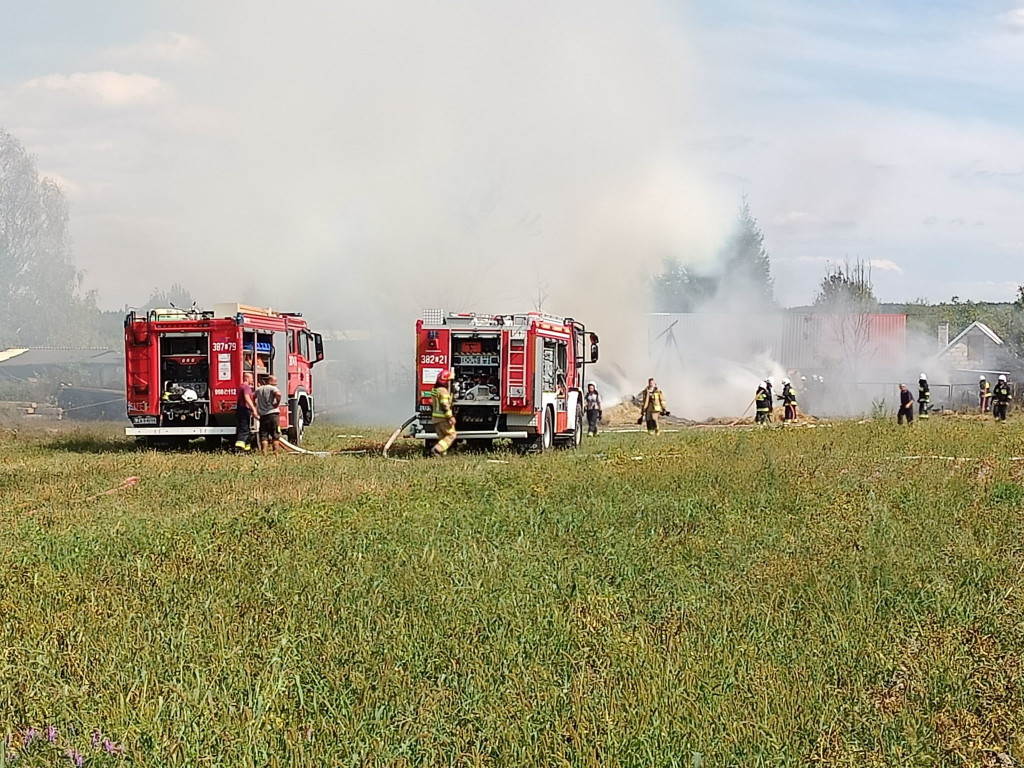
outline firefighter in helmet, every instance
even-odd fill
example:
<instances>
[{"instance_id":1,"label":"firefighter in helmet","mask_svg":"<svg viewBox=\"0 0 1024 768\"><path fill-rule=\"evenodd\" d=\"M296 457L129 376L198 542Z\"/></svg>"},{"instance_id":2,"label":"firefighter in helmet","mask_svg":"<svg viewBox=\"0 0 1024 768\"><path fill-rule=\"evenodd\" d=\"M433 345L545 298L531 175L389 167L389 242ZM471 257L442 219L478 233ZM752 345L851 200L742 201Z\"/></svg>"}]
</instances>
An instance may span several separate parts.
<instances>
[{"instance_id":1,"label":"firefighter in helmet","mask_svg":"<svg viewBox=\"0 0 1024 768\"><path fill-rule=\"evenodd\" d=\"M755 409L756 411L755 422L759 424L764 424L769 422L769 418L770 410L769 406L770 402L770 397L768 384L765 380L759 383L755 396Z\"/></svg>"},{"instance_id":2,"label":"firefighter in helmet","mask_svg":"<svg viewBox=\"0 0 1024 768\"><path fill-rule=\"evenodd\" d=\"M789 378L782 378L783 387L782 394L778 398L783 402L784 408L784 422L795 422L797 418L797 400L796 393Z\"/></svg>"},{"instance_id":3,"label":"firefighter in helmet","mask_svg":"<svg viewBox=\"0 0 1024 768\"><path fill-rule=\"evenodd\" d=\"M984 414L988 413L991 400L991 386L984 375L979 375L979 397L980 413Z\"/></svg>"},{"instance_id":4,"label":"firefighter in helmet","mask_svg":"<svg viewBox=\"0 0 1024 768\"><path fill-rule=\"evenodd\" d=\"M930 406L930 387L928 382L926 373L922 372L919 379L919 390L918 395L919 415L921 419L928 419Z\"/></svg>"},{"instance_id":5,"label":"firefighter in helmet","mask_svg":"<svg viewBox=\"0 0 1024 768\"><path fill-rule=\"evenodd\" d=\"M662 392L657 386L654 379L650 378L646 389L640 394L641 408L641 414L636 423L641 425L645 422L649 434L656 435L660 433L659 421L661 416L670 415L666 407L664 396Z\"/></svg>"},{"instance_id":6,"label":"firefighter in helmet","mask_svg":"<svg viewBox=\"0 0 1024 768\"><path fill-rule=\"evenodd\" d=\"M994 417L999 421L1005 421L1009 404L1012 399L1012 395L1008 383L1006 374L1000 374L996 385L993 390L993 396L994 400L992 408Z\"/></svg>"},{"instance_id":7,"label":"firefighter in helmet","mask_svg":"<svg viewBox=\"0 0 1024 768\"><path fill-rule=\"evenodd\" d=\"M438 439L432 450L432 456L437 457L444 456L456 439L455 419L452 408L452 399L450 389L452 375L450 370L445 369L438 375L435 386L431 393L432 411L432 420Z\"/></svg>"}]
</instances>

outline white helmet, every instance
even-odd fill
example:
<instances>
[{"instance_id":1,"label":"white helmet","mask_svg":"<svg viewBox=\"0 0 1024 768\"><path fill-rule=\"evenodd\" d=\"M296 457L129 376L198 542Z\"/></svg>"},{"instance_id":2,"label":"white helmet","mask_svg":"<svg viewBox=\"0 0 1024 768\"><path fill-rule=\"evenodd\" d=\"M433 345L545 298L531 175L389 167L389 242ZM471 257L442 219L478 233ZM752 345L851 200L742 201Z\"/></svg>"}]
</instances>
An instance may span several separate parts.
<instances>
[{"instance_id":1,"label":"white helmet","mask_svg":"<svg viewBox=\"0 0 1024 768\"><path fill-rule=\"evenodd\" d=\"M801 380L802 382L806 382L807 380L806 376L801 376Z\"/></svg>"},{"instance_id":2,"label":"white helmet","mask_svg":"<svg viewBox=\"0 0 1024 768\"><path fill-rule=\"evenodd\" d=\"M766 384L771 385L773 385L773 378L771 377L767 377L765 380Z\"/></svg>"},{"instance_id":3,"label":"white helmet","mask_svg":"<svg viewBox=\"0 0 1024 768\"><path fill-rule=\"evenodd\" d=\"M592 386L595 387L596 390L597 386L595 381L594 381L589 381L587 384L588 387Z\"/></svg>"},{"instance_id":4,"label":"white helmet","mask_svg":"<svg viewBox=\"0 0 1024 768\"><path fill-rule=\"evenodd\" d=\"M789 385L791 382L789 378L783 378L782 380L782 384L785 385Z\"/></svg>"},{"instance_id":5,"label":"white helmet","mask_svg":"<svg viewBox=\"0 0 1024 768\"><path fill-rule=\"evenodd\" d=\"M1000 374L1002 375L999 375L998 380L1000 382L1006 382L1008 377L1004 374Z\"/></svg>"},{"instance_id":6,"label":"white helmet","mask_svg":"<svg viewBox=\"0 0 1024 768\"><path fill-rule=\"evenodd\" d=\"M983 375L980 375L979 377L979 381L985 381L986 379L987 378Z\"/></svg>"},{"instance_id":7,"label":"white helmet","mask_svg":"<svg viewBox=\"0 0 1024 768\"><path fill-rule=\"evenodd\" d=\"M190 389L185 389L181 395L181 399L185 402L193 402L198 399L198 395L194 390Z\"/></svg>"},{"instance_id":8,"label":"white helmet","mask_svg":"<svg viewBox=\"0 0 1024 768\"><path fill-rule=\"evenodd\" d=\"M920 375L920 379L926 381L927 379L927 374L922 372Z\"/></svg>"}]
</instances>

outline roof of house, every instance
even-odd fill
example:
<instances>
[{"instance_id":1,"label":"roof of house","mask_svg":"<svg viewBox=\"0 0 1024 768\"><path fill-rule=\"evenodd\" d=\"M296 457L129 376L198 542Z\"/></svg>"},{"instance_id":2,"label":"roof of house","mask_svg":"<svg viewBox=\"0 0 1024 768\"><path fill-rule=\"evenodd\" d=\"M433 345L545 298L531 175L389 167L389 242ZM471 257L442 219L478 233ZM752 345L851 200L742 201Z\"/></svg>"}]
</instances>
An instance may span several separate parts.
<instances>
[{"instance_id":1,"label":"roof of house","mask_svg":"<svg viewBox=\"0 0 1024 768\"><path fill-rule=\"evenodd\" d=\"M0 351L0 369L8 368L37 367L72 365L114 365L123 363L123 352L101 348L42 348L12 349Z\"/></svg>"},{"instance_id":2,"label":"roof of house","mask_svg":"<svg viewBox=\"0 0 1024 768\"><path fill-rule=\"evenodd\" d=\"M966 336L973 330L977 329L990 338L996 345L1003 345L1002 339L986 325L979 321L975 321L968 326L953 339L949 343L942 351L940 355L948 351L954 347Z\"/></svg>"}]
</instances>

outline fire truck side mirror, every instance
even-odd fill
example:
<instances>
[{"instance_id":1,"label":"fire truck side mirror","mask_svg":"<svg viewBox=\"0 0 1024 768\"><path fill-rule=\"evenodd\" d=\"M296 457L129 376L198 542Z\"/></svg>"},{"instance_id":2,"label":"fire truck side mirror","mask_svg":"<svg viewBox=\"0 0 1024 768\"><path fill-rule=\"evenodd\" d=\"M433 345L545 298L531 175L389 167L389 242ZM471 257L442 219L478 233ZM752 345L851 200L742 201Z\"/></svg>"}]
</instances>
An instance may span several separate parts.
<instances>
[{"instance_id":1,"label":"fire truck side mirror","mask_svg":"<svg viewBox=\"0 0 1024 768\"><path fill-rule=\"evenodd\" d=\"M599 340L597 334L589 333L591 345L590 363L594 363L598 362L599 356Z\"/></svg>"},{"instance_id":2,"label":"fire truck side mirror","mask_svg":"<svg viewBox=\"0 0 1024 768\"><path fill-rule=\"evenodd\" d=\"M318 333L314 335L313 333L315 350L315 362L323 361L325 357L324 352L322 335Z\"/></svg>"}]
</instances>

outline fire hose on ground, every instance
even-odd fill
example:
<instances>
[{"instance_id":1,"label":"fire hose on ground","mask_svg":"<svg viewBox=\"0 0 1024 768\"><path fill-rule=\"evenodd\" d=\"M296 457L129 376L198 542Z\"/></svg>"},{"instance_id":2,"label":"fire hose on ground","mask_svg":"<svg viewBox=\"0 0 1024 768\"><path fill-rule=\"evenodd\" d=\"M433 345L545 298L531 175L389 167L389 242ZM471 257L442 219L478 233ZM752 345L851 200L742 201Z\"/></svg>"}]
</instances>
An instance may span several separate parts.
<instances>
[{"instance_id":1,"label":"fire hose on ground","mask_svg":"<svg viewBox=\"0 0 1024 768\"><path fill-rule=\"evenodd\" d=\"M387 459L390 448L406 428L419 418L419 415L413 415L394 431L386 442L383 448L382 455Z\"/></svg>"}]
</instances>

